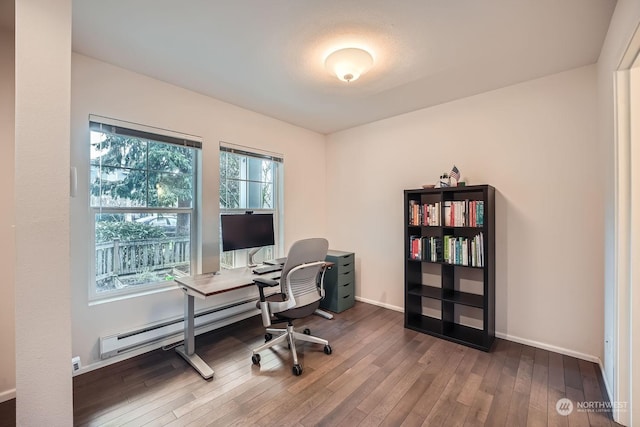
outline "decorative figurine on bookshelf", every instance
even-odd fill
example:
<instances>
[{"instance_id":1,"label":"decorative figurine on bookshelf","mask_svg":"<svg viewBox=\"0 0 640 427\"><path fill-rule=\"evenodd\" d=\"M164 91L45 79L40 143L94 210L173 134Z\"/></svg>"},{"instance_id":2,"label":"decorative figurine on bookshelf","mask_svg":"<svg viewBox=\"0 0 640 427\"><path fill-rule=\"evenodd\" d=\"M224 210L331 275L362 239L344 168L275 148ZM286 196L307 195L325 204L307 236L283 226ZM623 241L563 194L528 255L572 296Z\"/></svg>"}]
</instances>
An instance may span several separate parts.
<instances>
[{"instance_id":1,"label":"decorative figurine on bookshelf","mask_svg":"<svg viewBox=\"0 0 640 427\"><path fill-rule=\"evenodd\" d=\"M450 186L450 179L448 174L447 173L443 173L439 178L435 186L435 188L445 188Z\"/></svg>"}]
</instances>

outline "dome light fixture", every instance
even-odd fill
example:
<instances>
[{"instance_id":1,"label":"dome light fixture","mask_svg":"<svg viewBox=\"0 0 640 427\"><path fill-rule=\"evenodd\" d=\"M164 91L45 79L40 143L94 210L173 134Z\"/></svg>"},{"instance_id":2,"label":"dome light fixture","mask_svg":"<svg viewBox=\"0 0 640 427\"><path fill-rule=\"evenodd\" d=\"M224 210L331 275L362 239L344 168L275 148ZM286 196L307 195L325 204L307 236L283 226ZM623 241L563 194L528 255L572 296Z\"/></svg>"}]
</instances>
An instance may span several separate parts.
<instances>
[{"instance_id":1,"label":"dome light fixture","mask_svg":"<svg viewBox=\"0 0 640 427\"><path fill-rule=\"evenodd\" d=\"M373 65L373 58L371 54L365 50L358 48L345 48L334 51L325 58L325 66L330 73L336 75L341 80L348 83L357 80L360 76L368 71Z\"/></svg>"}]
</instances>

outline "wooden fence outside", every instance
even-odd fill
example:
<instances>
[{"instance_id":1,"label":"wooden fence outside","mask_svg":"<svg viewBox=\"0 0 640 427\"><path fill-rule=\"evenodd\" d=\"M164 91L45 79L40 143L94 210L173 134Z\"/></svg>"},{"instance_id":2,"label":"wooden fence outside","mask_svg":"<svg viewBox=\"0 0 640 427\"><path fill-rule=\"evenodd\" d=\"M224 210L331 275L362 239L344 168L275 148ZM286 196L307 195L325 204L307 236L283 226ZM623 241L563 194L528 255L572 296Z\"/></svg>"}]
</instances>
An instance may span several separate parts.
<instances>
[{"instance_id":1,"label":"wooden fence outside","mask_svg":"<svg viewBox=\"0 0 640 427\"><path fill-rule=\"evenodd\" d=\"M190 262L190 237L166 237L162 238L130 241L123 242L118 239L108 242L96 244L96 281L115 276L121 276L165 269L182 266L188 266Z\"/></svg>"}]
</instances>

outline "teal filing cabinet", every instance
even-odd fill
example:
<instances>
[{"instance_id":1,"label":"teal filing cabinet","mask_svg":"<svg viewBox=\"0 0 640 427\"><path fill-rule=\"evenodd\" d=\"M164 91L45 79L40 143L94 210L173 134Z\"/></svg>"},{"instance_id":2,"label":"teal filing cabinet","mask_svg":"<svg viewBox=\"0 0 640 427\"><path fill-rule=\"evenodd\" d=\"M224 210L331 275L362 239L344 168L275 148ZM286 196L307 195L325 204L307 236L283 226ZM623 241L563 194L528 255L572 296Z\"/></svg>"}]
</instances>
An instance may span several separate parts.
<instances>
[{"instance_id":1,"label":"teal filing cabinet","mask_svg":"<svg viewBox=\"0 0 640 427\"><path fill-rule=\"evenodd\" d=\"M321 308L338 313L352 307L355 302L355 257L353 252L346 252L334 250L329 250L325 260L334 263L333 267L326 271L324 281L325 297L320 303Z\"/></svg>"}]
</instances>

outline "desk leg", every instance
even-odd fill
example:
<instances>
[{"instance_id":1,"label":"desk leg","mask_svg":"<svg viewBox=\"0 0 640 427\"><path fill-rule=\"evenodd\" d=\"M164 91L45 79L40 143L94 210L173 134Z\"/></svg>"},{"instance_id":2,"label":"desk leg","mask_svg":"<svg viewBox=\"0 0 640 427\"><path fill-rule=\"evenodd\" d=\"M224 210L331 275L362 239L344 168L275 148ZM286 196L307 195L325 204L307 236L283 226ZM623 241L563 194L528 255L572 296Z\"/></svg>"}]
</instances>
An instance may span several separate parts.
<instances>
[{"instance_id":1,"label":"desk leg","mask_svg":"<svg viewBox=\"0 0 640 427\"><path fill-rule=\"evenodd\" d=\"M210 366L199 357L195 352L194 310L195 300L194 296L185 293L184 308L184 344L175 348L178 353L205 379L209 379L213 377L214 373Z\"/></svg>"}]
</instances>

